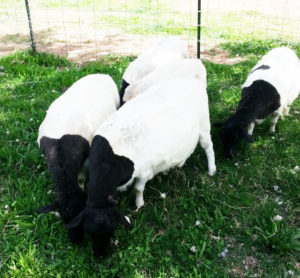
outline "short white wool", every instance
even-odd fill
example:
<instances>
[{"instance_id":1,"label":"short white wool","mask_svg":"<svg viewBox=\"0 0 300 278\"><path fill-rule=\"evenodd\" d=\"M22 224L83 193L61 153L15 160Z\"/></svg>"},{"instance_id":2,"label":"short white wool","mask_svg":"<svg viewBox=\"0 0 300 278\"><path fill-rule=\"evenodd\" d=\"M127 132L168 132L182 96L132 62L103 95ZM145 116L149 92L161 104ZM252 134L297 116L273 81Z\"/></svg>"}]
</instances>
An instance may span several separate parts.
<instances>
[{"instance_id":1,"label":"short white wool","mask_svg":"<svg viewBox=\"0 0 300 278\"><path fill-rule=\"evenodd\" d=\"M255 71L250 74L245 82L242 87L248 87L256 80L263 80L268 82L274 86L277 90L280 96L281 107L286 107L290 105L297 97L300 91L300 62L297 56L294 51L286 47L279 47L281 48L276 48L270 51L265 55L262 58L255 66L251 71ZM264 70L254 70L263 65L266 65L270 67L270 69Z\"/></svg>"},{"instance_id":2,"label":"short white wool","mask_svg":"<svg viewBox=\"0 0 300 278\"><path fill-rule=\"evenodd\" d=\"M92 74L82 78L74 83L71 87L51 104L48 110L45 118L39 128L38 141L38 145L42 136L58 139L67 134L74 135L79 135L86 139L90 144L94 133L99 124L118 108L120 104L119 96L116 84L109 75L101 74Z\"/></svg>"},{"instance_id":3,"label":"short white wool","mask_svg":"<svg viewBox=\"0 0 300 278\"><path fill-rule=\"evenodd\" d=\"M172 167L182 165L194 150L199 140L200 134L208 134L210 140L210 126L208 104L208 100L206 90L206 85L197 78L189 77L183 77L160 83L159 85L151 87L147 92L138 96L123 106L103 123L97 130L95 134L105 137L109 142L112 147L115 154L121 155L131 159L134 163L134 172L131 181L135 178L146 180L150 179L157 173L167 170Z\"/></svg>"},{"instance_id":4,"label":"short white wool","mask_svg":"<svg viewBox=\"0 0 300 278\"><path fill-rule=\"evenodd\" d=\"M206 70L202 62L198 59L180 59L178 60L174 60L169 63L162 66L154 71L153 71L141 79L134 82L127 87L123 98L125 102L130 100L138 95L143 93L152 86L158 84L163 81L168 80L172 78L187 77L195 77L200 79L202 83L206 89Z\"/></svg>"}]
</instances>

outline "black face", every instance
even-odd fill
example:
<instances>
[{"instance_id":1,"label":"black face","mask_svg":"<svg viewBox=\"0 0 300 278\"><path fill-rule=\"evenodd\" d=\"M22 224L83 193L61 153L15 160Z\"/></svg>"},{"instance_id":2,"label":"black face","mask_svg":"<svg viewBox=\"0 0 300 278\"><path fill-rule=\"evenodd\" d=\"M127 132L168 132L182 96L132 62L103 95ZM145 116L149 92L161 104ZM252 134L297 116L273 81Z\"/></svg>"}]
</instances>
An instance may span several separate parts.
<instances>
[{"instance_id":1,"label":"black face","mask_svg":"<svg viewBox=\"0 0 300 278\"><path fill-rule=\"evenodd\" d=\"M118 219L118 211L113 207L109 208L96 210L91 210L87 213L86 218L84 222L84 230L88 233L92 240L92 244L95 257L105 257L109 254L110 246L111 239L117 227Z\"/></svg>"},{"instance_id":2,"label":"black face","mask_svg":"<svg viewBox=\"0 0 300 278\"><path fill-rule=\"evenodd\" d=\"M38 213L46 213L52 211L58 210L64 224L67 224L85 208L86 204L87 197L85 193L81 191L68 195L62 196L58 196L58 200L54 201L53 203L42 208L38 209ZM84 232L82 224L75 227L67 228L69 236L70 241L73 243L79 243L83 240Z\"/></svg>"},{"instance_id":3,"label":"black face","mask_svg":"<svg viewBox=\"0 0 300 278\"><path fill-rule=\"evenodd\" d=\"M105 257L108 255L110 248L110 243L118 223L120 223L130 228L130 223L128 223L124 216L114 206L110 206L102 209L91 208L87 207L69 223L66 225L68 229L79 228L82 224L84 229L92 239L93 249L95 257Z\"/></svg>"},{"instance_id":4,"label":"black face","mask_svg":"<svg viewBox=\"0 0 300 278\"><path fill-rule=\"evenodd\" d=\"M126 89L129 85L128 81L127 83L124 79L122 79L122 83L120 91L120 104L123 105L124 103L123 99L125 92Z\"/></svg>"},{"instance_id":5,"label":"black face","mask_svg":"<svg viewBox=\"0 0 300 278\"><path fill-rule=\"evenodd\" d=\"M239 132L229 128L222 127L220 134L224 149L224 154L226 158L228 158L233 159L238 145L240 141L242 138Z\"/></svg>"},{"instance_id":6,"label":"black face","mask_svg":"<svg viewBox=\"0 0 300 278\"><path fill-rule=\"evenodd\" d=\"M251 143L252 141L252 137L245 132L241 127L237 126L229 126L225 124L224 124L221 129L220 134L224 149L224 154L226 158L228 158L233 159L237 148L241 140L244 139L248 142Z\"/></svg>"},{"instance_id":7,"label":"black face","mask_svg":"<svg viewBox=\"0 0 300 278\"><path fill-rule=\"evenodd\" d=\"M85 193L79 191L79 192L73 195L68 199L67 197L58 208L58 210L64 223L66 224L70 222L76 215L85 208L86 204L87 197ZM78 225L78 226L74 228L68 229L69 238L72 243L78 243L82 242L84 234L84 232L83 225Z\"/></svg>"}]
</instances>

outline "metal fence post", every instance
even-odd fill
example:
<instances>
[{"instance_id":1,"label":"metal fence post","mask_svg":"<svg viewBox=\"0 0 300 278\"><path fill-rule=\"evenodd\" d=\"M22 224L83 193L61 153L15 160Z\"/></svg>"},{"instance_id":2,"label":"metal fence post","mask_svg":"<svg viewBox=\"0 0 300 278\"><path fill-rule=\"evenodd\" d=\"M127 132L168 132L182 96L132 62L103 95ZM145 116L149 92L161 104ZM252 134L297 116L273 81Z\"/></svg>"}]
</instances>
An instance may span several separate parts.
<instances>
[{"instance_id":1,"label":"metal fence post","mask_svg":"<svg viewBox=\"0 0 300 278\"><path fill-rule=\"evenodd\" d=\"M198 13L197 19L198 17L197 28L197 58L200 59L200 46L201 30L201 0L198 0L198 9L197 13Z\"/></svg>"},{"instance_id":2,"label":"metal fence post","mask_svg":"<svg viewBox=\"0 0 300 278\"><path fill-rule=\"evenodd\" d=\"M28 20L30 33L31 42L31 46L32 50L35 54L36 51L36 47L35 44L33 31L32 26L30 12L28 1L29 0L25 0L25 4L27 13Z\"/></svg>"}]
</instances>

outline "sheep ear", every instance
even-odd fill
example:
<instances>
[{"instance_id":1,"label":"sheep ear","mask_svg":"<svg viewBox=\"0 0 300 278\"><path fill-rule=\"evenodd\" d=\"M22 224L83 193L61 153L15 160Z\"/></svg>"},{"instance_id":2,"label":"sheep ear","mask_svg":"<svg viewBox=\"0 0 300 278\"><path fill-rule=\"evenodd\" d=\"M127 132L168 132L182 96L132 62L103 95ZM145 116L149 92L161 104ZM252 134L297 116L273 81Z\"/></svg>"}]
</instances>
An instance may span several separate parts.
<instances>
[{"instance_id":1,"label":"sheep ear","mask_svg":"<svg viewBox=\"0 0 300 278\"><path fill-rule=\"evenodd\" d=\"M224 123L220 122L215 122L217 123L213 123L213 126L218 127L222 127Z\"/></svg>"},{"instance_id":2,"label":"sheep ear","mask_svg":"<svg viewBox=\"0 0 300 278\"><path fill-rule=\"evenodd\" d=\"M253 139L252 136L247 133L244 134L244 139L249 143L253 143Z\"/></svg>"},{"instance_id":3,"label":"sheep ear","mask_svg":"<svg viewBox=\"0 0 300 278\"><path fill-rule=\"evenodd\" d=\"M85 209L83 210L75 217L67 224L65 226L66 229L71 229L76 227L80 225L83 220L85 216L85 211L86 213Z\"/></svg>"},{"instance_id":4,"label":"sheep ear","mask_svg":"<svg viewBox=\"0 0 300 278\"><path fill-rule=\"evenodd\" d=\"M50 212L58 209L59 206L57 201L55 201L49 205L39 208L37 211L39 214L44 213Z\"/></svg>"}]
</instances>

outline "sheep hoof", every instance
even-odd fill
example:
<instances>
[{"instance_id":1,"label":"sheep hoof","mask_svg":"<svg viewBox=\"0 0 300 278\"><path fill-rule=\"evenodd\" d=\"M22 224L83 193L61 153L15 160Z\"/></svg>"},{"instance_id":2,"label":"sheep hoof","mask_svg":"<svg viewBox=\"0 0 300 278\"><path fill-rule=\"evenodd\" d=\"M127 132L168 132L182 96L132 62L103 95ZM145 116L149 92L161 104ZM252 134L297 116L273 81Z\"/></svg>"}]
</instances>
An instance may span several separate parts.
<instances>
[{"instance_id":1,"label":"sheep hoof","mask_svg":"<svg viewBox=\"0 0 300 278\"><path fill-rule=\"evenodd\" d=\"M216 173L216 169L213 170L209 171L208 172L209 177L210 176L214 176Z\"/></svg>"},{"instance_id":2,"label":"sheep hoof","mask_svg":"<svg viewBox=\"0 0 300 278\"><path fill-rule=\"evenodd\" d=\"M137 208L136 208L135 212L138 212L139 209L144 206L144 201L140 202L139 201L136 205Z\"/></svg>"}]
</instances>

